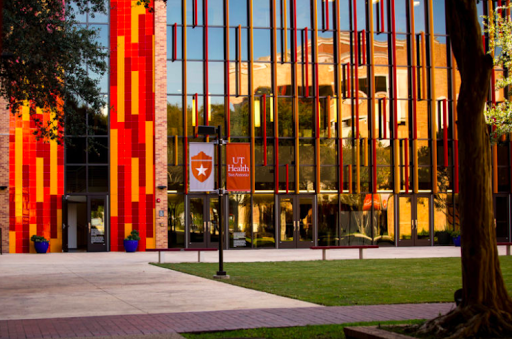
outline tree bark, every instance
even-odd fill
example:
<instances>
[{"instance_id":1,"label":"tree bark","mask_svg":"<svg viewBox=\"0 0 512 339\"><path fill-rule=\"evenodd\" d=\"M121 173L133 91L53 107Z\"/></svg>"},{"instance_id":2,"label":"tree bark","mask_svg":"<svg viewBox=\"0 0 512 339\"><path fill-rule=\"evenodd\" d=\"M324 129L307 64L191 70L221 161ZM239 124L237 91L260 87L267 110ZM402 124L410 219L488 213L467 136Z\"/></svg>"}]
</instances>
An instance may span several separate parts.
<instances>
[{"instance_id":1,"label":"tree bark","mask_svg":"<svg viewBox=\"0 0 512 339\"><path fill-rule=\"evenodd\" d=\"M446 0L447 19L447 27L453 51L461 76L461 85L457 106L458 118L460 185L459 203L461 223L461 251L463 300L460 306L452 312L426 323L421 329L425 332L434 332L456 338L492 335L499 336L512 333L512 301L507 293L499 264L493 214L491 158L489 132L484 115L485 105L488 97L493 60L492 56L485 53L482 44L482 37L475 0Z\"/></svg>"}]
</instances>

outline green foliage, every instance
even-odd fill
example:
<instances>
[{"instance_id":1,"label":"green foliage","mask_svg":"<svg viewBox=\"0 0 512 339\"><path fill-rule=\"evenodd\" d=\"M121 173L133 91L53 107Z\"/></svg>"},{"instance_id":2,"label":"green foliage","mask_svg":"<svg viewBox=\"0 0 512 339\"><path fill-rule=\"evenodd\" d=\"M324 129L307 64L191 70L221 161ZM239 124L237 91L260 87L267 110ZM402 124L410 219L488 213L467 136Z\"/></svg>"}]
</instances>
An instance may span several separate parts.
<instances>
[{"instance_id":1,"label":"green foliage","mask_svg":"<svg viewBox=\"0 0 512 339\"><path fill-rule=\"evenodd\" d=\"M96 41L98 30L77 24L76 15L88 13L106 13L105 0L74 0L70 1L52 0L35 0L17 1L11 0L3 3L3 37L0 79L1 83L0 95L8 100L8 108L15 114L20 114L19 108L27 102L32 102L30 114L36 128L35 135L42 140L55 140L62 142L62 129L64 125L64 116L68 119L67 134L74 134L84 128L85 121L76 116L83 115L83 109L90 114L96 114L105 108L106 102L100 92L99 79L93 79L91 73L101 77L107 69L106 59L108 55L107 50ZM56 113L52 121L42 121L37 116L36 106L44 111Z\"/></svg>"},{"instance_id":2,"label":"green foliage","mask_svg":"<svg viewBox=\"0 0 512 339\"><path fill-rule=\"evenodd\" d=\"M451 236L452 238L456 238L461 235L460 230L456 230L451 232Z\"/></svg>"},{"instance_id":3,"label":"green foliage","mask_svg":"<svg viewBox=\"0 0 512 339\"><path fill-rule=\"evenodd\" d=\"M36 242L44 242L48 243L50 241L48 240L42 236L34 235L31 237L31 241Z\"/></svg>"},{"instance_id":4,"label":"green foliage","mask_svg":"<svg viewBox=\"0 0 512 339\"><path fill-rule=\"evenodd\" d=\"M483 16L485 32L489 34L489 54L493 55L495 66L505 69L510 69L512 65L512 23L504 14L508 8L512 7L512 5L508 7L498 7L488 16ZM491 137L491 142L496 143L501 136L512 132L512 102L506 98L504 101L495 105L491 104L486 107L485 115L487 123L491 126L492 130ZM507 92L505 98L512 93L509 86L512 85L512 75L509 75L497 80L495 86L496 91L503 89Z\"/></svg>"},{"instance_id":5,"label":"green foliage","mask_svg":"<svg viewBox=\"0 0 512 339\"><path fill-rule=\"evenodd\" d=\"M132 230L130 235L128 235L128 237L124 240L135 240L139 241L141 239L139 235L139 232L136 230Z\"/></svg>"}]
</instances>

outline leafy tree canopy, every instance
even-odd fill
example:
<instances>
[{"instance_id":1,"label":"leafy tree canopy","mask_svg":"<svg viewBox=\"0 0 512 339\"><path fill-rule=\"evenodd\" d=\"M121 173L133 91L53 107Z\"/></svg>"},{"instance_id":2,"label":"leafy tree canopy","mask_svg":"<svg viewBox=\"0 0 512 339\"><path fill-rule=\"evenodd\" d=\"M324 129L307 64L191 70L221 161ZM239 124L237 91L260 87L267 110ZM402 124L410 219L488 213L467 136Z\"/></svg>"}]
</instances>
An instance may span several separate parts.
<instances>
[{"instance_id":1,"label":"leafy tree canopy","mask_svg":"<svg viewBox=\"0 0 512 339\"><path fill-rule=\"evenodd\" d=\"M36 126L35 131L36 136L44 140L56 140L62 143L62 128L64 124L64 115L68 119L67 134L75 134L75 131L83 130L83 119L79 118L85 113L95 114L105 107L106 101L100 94L99 79L93 79L90 74L103 75L107 68L106 58L108 53L96 40L98 34L97 30L76 24L77 15L100 13L106 13L106 2L102 0L75 0L71 1L53 0L5 0L3 6L2 53L0 79L1 84L0 95L7 99L9 109L15 114L20 114L20 106L31 101L30 115ZM35 106L46 112L55 112L53 121L43 121L38 118Z\"/></svg>"},{"instance_id":2,"label":"leafy tree canopy","mask_svg":"<svg viewBox=\"0 0 512 339\"><path fill-rule=\"evenodd\" d=\"M507 69L511 69L512 65L512 23L505 14L510 7L498 7L488 16L483 16L485 32L489 34L489 53L494 57L494 66L500 68ZM505 76L496 80L495 89L497 91L504 90L505 97L502 101L495 104L488 105L485 112L486 120L492 129L491 138L491 142L495 143L501 136L512 132L512 101L507 99L512 92L511 86L512 84L512 74L504 72Z\"/></svg>"}]
</instances>

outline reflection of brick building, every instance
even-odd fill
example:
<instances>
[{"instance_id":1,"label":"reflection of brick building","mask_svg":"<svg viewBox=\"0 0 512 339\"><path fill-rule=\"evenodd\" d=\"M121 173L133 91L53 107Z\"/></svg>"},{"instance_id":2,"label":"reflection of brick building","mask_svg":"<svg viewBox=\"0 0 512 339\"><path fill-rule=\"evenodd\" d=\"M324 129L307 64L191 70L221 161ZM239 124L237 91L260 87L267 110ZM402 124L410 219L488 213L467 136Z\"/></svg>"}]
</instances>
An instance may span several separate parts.
<instances>
[{"instance_id":1,"label":"reflection of brick building","mask_svg":"<svg viewBox=\"0 0 512 339\"><path fill-rule=\"evenodd\" d=\"M88 118L89 126L103 127L73 138L74 146L45 145L30 138L30 122L12 117L10 122L0 122L9 135L0 146L9 149L9 167L1 171L0 196L9 197L9 210L0 211L3 252L33 252L30 235L37 234L51 238L51 250L123 251L122 241L133 229L141 232L140 250L156 247L215 247L218 235L213 222L218 216L216 194L193 194L188 191L188 142L206 140L195 135L196 125L221 125L228 141L251 143L251 192L232 193L223 201L228 248L290 248L329 244L432 245L445 243L447 232L458 228L457 204L458 196L457 143L455 101L460 80L454 66L444 26L444 2L431 0L395 1L395 9L385 0L369 2L340 0L299 2L295 9L291 0L231 1L228 8L223 0L209 0L208 15L184 1L156 2L155 12L146 11L129 0L111 0L110 15L80 20L101 30L99 39L110 48L110 73L100 81L113 109L98 116ZM510 238L510 141L503 141L493 149L495 202L498 239ZM99 155L86 150L93 141L104 146ZM396 16L396 29L387 20ZM357 21L351 16L357 4ZM103 224L93 215L104 215ZM495 93L498 101L504 93ZM383 5L387 14L378 11Z\"/></svg>"}]
</instances>

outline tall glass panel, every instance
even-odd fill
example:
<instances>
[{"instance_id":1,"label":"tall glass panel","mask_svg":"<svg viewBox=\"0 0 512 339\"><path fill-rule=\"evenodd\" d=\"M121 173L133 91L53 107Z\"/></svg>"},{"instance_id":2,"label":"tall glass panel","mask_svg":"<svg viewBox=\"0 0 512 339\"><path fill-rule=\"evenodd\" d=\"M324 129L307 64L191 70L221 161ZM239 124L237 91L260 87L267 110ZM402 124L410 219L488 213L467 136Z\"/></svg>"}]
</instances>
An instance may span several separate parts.
<instances>
[{"instance_id":1,"label":"tall glass panel","mask_svg":"<svg viewBox=\"0 0 512 339\"><path fill-rule=\"evenodd\" d=\"M430 239L430 198L426 197L417 197L416 200L417 201L416 208L416 222L415 226L417 239Z\"/></svg>"},{"instance_id":2,"label":"tall glass panel","mask_svg":"<svg viewBox=\"0 0 512 339\"><path fill-rule=\"evenodd\" d=\"M294 242L294 229L293 202L293 198L281 198L279 202L279 222L280 242Z\"/></svg>"},{"instance_id":3,"label":"tall glass panel","mask_svg":"<svg viewBox=\"0 0 512 339\"><path fill-rule=\"evenodd\" d=\"M218 210L219 204L219 200L218 198L210 197L209 200L209 219L208 221L210 238L210 242L218 242L219 240L219 212L218 214L219 208Z\"/></svg>"},{"instance_id":4,"label":"tall glass panel","mask_svg":"<svg viewBox=\"0 0 512 339\"><path fill-rule=\"evenodd\" d=\"M229 231L229 248L250 248L252 245L251 222L251 197L247 194L231 194L229 197L229 213L228 217Z\"/></svg>"},{"instance_id":5,"label":"tall glass panel","mask_svg":"<svg viewBox=\"0 0 512 339\"><path fill-rule=\"evenodd\" d=\"M299 197L299 212L298 229L299 233L298 235L300 241L313 241L314 222L313 217L314 219L313 208L313 198L307 198Z\"/></svg>"},{"instance_id":6,"label":"tall glass panel","mask_svg":"<svg viewBox=\"0 0 512 339\"><path fill-rule=\"evenodd\" d=\"M253 228L254 248L275 247L275 239L274 216L274 195L262 195L258 194L253 196Z\"/></svg>"},{"instance_id":7,"label":"tall glass panel","mask_svg":"<svg viewBox=\"0 0 512 339\"><path fill-rule=\"evenodd\" d=\"M400 240L408 240L412 239L412 214L411 197L399 197L399 230Z\"/></svg>"},{"instance_id":8,"label":"tall glass panel","mask_svg":"<svg viewBox=\"0 0 512 339\"><path fill-rule=\"evenodd\" d=\"M169 194L168 197L168 247L171 248L175 247L180 248L185 248L185 212L184 195L175 195Z\"/></svg>"},{"instance_id":9,"label":"tall glass panel","mask_svg":"<svg viewBox=\"0 0 512 339\"><path fill-rule=\"evenodd\" d=\"M371 244L372 240L371 219L371 208L369 209L364 207L367 195L363 194L344 194L340 196L341 204L340 216L341 222L341 234L340 245L356 245Z\"/></svg>"},{"instance_id":10,"label":"tall glass panel","mask_svg":"<svg viewBox=\"0 0 512 339\"><path fill-rule=\"evenodd\" d=\"M190 214L189 229L189 235L190 237L189 242L193 244L196 243L202 243L205 241L204 234L205 229L204 228L205 224L204 213L204 198L190 198L189 201Z\"/></svg>"},{"instance_id":11,"label":"tall glass panel","mask_svg":"<svg viewBox=\"0 0 512 339\"><path fill-rule=\"evenodd\" d=\"M394 246L395 237L394 236L394 224L393 201L393 194L375 194L374 197L374 239L376 244L380 246Z\"/></svg>"},{"instance_id":12,"label":"tall glass panel","mask_svg":"<svg viewBox=\"0 0 512 339\"><path fill-rule=\"evenodd\" d=\"M338 195L333 194L331 195L318 195L318 246L333 246L338 244L339 237L338 222Z\"/></svg>"}]
</instances>

